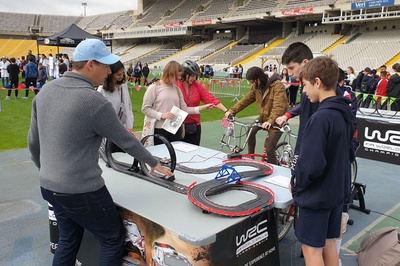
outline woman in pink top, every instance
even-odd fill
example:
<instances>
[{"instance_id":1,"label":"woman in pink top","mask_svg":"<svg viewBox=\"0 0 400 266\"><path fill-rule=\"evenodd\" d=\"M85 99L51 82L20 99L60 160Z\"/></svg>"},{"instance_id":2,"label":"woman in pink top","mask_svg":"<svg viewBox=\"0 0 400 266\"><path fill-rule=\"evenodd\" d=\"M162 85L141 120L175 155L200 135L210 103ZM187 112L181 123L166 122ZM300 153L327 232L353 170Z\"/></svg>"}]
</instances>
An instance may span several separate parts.
<instances>
[{"instance_id":1,"label":"woman in pink top","mask_svg":"<svg viewBox=\"0 0 400 266\"><path fill-rule=\"evenodd\" d=\"M200 69L196 62L189 60L187 60L182 63L183 71L184 72L180 82L178 82L177 85L181 90L186 104L190 107L199 106L201 102L205 104L211 104L225 113L228 109L216 98L204 87L204 85L197 81L198 76L200 76ZM187 116L184 122L185 128L185 136L182 140L189 143L196 145L200 145L201 133L200 114L191 114Z\"/></svg>"},{"instance_id":2,"label":"woman in pink top","mask_svg":"<svg viewBox=\"0 0 400 266\"><path fill-rule=\"evenodd\" d=\"M149 86L144 96L142 107L142 113L152 118L157 118L154 127L154 134L158 134L164 136L170 141L178 141L182 139L182 131L181 127L175 134L170 133L162 128L165 119L174 119L175 115L171 111L172 107L175 106L190 114L199 114L200 111L213 108L214 104L208 104L200 106L188 107L184 100L181 90L175 85L181 77L183 73L183 68L177 61L171 61L165 66L160 83ZM159 139L155 138L154 143L155 145L163 143Z\"/></svg>"}]
</instances>

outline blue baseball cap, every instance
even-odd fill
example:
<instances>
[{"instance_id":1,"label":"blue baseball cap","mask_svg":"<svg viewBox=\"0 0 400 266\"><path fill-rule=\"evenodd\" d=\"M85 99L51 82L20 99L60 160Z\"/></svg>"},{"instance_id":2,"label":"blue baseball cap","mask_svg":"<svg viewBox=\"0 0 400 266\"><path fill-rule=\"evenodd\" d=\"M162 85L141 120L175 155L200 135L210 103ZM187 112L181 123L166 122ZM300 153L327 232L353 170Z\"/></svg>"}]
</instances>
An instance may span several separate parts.
<instances>
[{"instance_id":1,"label":"blue baseball cap","mask_svg":"<svg viewBox=\"0 0 400 266\"><path fill-rule=\"evenodd\" d=\"M74 62L81 62L90 60L94 60L103 64L109 65L117 62L122 58L118 56L113 54L112 54L106 46L101 40L97 39L87 39L78 44L74 51L72 59Z\"/></svg>"}]
</instances>

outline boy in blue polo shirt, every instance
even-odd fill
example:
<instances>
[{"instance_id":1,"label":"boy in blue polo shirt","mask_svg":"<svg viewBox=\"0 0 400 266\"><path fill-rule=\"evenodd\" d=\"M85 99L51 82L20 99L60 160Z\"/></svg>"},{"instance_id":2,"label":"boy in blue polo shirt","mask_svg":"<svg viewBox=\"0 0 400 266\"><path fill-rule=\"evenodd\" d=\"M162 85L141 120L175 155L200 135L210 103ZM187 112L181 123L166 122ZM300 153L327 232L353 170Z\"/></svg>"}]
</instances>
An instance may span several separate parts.
<instances>
[{"instance_id":1,"label":"boy in blue polo shirt","mask_svg":"<svg viewBox=\"0 0 400 266\"><path fill-rule=\"evenodd\" d=\"M306 64L300 74L300 79L303 84L303 91L312 103L319 103L318 109L308 120L304 130L302 142L300 143L299 156L291 182L291 189L295 203L299 208L299 215L295 230L295 235L301 243L306 265L339 265L338 253L334 243L340 235L342 209L344 198L344 184L350 162L353 160L352 143L352 137L354 132L353 121L354 117L349 106L349 100L342 96L336 96L336 92L338 76L338 66L335 61L327 57L317 57Z\"/></svg>"}]
</instances>

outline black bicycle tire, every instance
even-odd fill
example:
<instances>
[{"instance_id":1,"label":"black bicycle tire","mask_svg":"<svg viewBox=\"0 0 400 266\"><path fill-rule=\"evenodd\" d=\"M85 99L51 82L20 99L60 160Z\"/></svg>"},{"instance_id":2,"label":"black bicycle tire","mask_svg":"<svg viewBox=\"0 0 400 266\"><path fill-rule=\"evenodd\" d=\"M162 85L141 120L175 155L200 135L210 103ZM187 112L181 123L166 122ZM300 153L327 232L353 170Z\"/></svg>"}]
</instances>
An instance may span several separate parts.
<instances>
[{"instance_id":1,"label":"black bicycle tire","mask_svg":"<svg viewBox=\"0 0 400 266\"><path fill-rule=\"evenodd\" d=\"M393 104L394 105L396 106L394 113L391 115L386 116L386 115L381 114L379 110L383 110L381 109L379 109L378 106L378 102L376 106L376 111L378 114L379 115L382 117L388 118L392 118L392 117L396 116L399 110L398 111L398 106L396 101L394 101L391 105L389 105L391 109Z\"/></svg>"},{"instance_id":2,"label":"black bicycle tire","mask_svg":"<svg viewBox=\"0 0 400 266\"><path fill-rule=\"evenodd\" d=\"M357 110L362 114L366 116L370 116L376 113L378 113L376 105L376 100L374 99L373 98L371 94L370 96L372 97L370 101L374 103L372 105L376 107L373 110L373 112L366 112L361 110L362 108L365 109L372 109L370 108L365 108L359 106L365 102L363 98L363 95L361 98L357 99L358 103L357 101Z\"/></svg>"},{"instance_id":3,"label":"black bicycle tire","mask_svg":"<svg viewBox=\"0 0 400 266\"><path fill-rule=\"evenodd\" d=\"M277 221L277 227L278 237L278 241L281 241L289 232L291 228L294 221L294 219L290 219L289 221L285 221L287 220L287 216L291 215L293 215L288 212L291 210L292 205L282 209L279 209L278 213L278 217L276 217ZM280 226L280 225L282 225L282 230Z\"/></svg>"},{"instance_id":4,"label":"black bicycle tire","mask_svg":"<svg viewBox=\"0 0 400 266\"><path fill-rule=\"evenodd\" d=\"M171 162L169 167L173 173L176 167L176 154L174 149L172 145L169 140L165 137L161 135L157 134L153 134L155 135L148 135L143 138L142 137L141 143L144 144L149 137L152 137L160 139L167 148L167 149L169 153ZM145 175L150 177L165 178L165 175L161 175L156 173L150 173L150 171L145 163L139 161L139 164L141 172ZM137 161L137 159L134 160ZM134 164L135 166L135 161Z\"/></svg>"}]
</instances>

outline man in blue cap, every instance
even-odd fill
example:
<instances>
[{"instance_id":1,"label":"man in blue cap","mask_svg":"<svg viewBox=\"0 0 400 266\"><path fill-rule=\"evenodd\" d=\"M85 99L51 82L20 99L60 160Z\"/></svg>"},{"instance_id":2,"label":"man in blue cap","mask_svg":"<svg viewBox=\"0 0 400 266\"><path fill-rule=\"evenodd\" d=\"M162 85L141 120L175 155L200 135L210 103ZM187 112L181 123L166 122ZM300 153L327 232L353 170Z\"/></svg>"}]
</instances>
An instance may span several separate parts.
<instances>
[{"instance_id":1,"label":"man in blue cap","mask_svg":"<svg viewBox=\"0 0 400 266\"><path fill-rule=\"evenodd\" d=\"M59 229L59 242L54 256L53 265L75 265L76 255L79 249L85 229L91 232L99 241L101 246L100 265L121 265L122 261L125 233L123 225L117 210L101 176L102 171L98 164L98 151L103 137L109 139L133 157L150 165L152 169L169 176L173 175L170 169L161 166L158 162L133 135L128 132L118 118L110 102L100 94L94 90L94 85L102 85L110 72L109 65L119 61L120 57L110 53L102 41L95 39L87 39L78 45L73 54L73 70L65 73L63 78L52 81L45 85L34 99L32 105L31 126L28 137L28 145L32 160L39 169L40 183L42 196L53 206Z\"/></svg>"}]
</instances>

